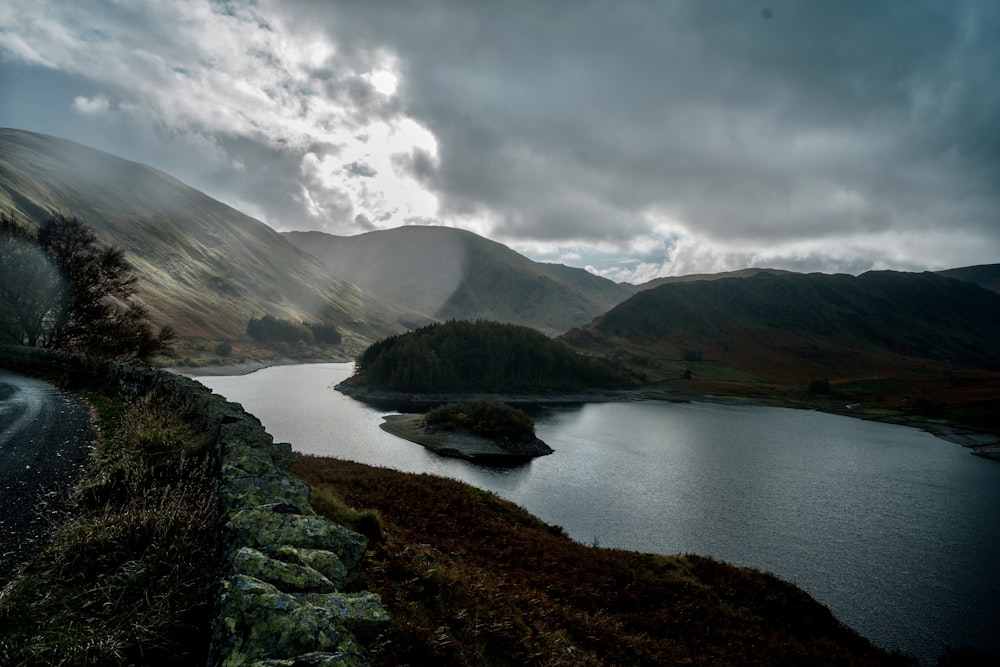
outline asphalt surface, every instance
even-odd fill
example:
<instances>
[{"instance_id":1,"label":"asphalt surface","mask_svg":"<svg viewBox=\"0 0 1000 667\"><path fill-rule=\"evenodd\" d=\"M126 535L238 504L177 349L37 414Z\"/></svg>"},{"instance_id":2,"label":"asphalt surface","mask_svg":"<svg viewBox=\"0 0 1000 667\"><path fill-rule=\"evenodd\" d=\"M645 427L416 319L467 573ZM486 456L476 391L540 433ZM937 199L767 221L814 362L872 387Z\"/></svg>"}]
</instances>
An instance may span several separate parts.
<instances>
[{"instance_id":1,"label":"asphalt surface","mask_svg":"<svg viewBox=\"0 0 1000 667\"><path fill-rule=\"evenodd\" d=\"M65 512L66 500L79 479L96 435L89 406L45 382L0 369L0 588L6 585L22 565L43 547L55 523Z\"/></svg>"}]
</instances>

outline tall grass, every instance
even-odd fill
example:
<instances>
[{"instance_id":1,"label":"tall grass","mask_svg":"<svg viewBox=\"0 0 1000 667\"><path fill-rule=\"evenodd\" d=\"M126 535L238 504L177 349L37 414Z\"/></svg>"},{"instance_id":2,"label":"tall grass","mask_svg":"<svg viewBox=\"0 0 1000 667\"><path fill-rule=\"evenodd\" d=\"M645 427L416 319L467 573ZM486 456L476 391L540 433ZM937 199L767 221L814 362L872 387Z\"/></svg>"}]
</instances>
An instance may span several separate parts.
<instances>
[{"instance_id":1,"label":"tall grass","mask_svg":"<svg viewBox=\"0 0 1000 667\"><path fill-rule=\"evenodd\" d=\"M186 418L162 396L154 393L135 399L104 395L90 397L99 410L100 434L90 464L71 500L71 516L55 529L50 543L0 597L0 665L153 665L204 664L207 655L214 576L214 493L216 481L208 456L209 441L200 425Z\"/></svg>"}]
</instances>

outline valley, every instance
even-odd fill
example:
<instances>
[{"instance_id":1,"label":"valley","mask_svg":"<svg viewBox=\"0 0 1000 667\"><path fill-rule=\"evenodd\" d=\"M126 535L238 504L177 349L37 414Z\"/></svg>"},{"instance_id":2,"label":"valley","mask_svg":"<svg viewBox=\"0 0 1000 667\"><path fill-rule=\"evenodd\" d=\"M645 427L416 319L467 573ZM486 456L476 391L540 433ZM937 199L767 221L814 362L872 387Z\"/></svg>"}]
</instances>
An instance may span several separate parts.
<instances>
[{"instance_id":1,"label":"valley","mask_svg":"<svg viewBox=\"0 0 1000 667\"><path fill-rule=\"evenodd\" d=\"M30 225L58 212L70 211L91 225L104 243L121 246L139 278L137 294L158 326L169 324L179 335L174 354L157 361L169 367L213 366L256 367L286 360L353 359L374 342L440 321L489 320L527 326L623 371L619 380L625 385L685 395L738 397L918 423L949 419L976 431L1000 433L1000 293L1000 264L957 268L935 273L876 271L858 275L805 274L761 268L716 274L664 277L639 285L616 283L578 268L535 262L496 242L457 228L409 226L346 237L314 231L282 233L158 171L63 139L11 129L0 130L0 208ZM249 323L265 316L300 332L325 326L336 342L318 342L310 332L272 340L251 337Z\"/></svg>"}]
</instances>

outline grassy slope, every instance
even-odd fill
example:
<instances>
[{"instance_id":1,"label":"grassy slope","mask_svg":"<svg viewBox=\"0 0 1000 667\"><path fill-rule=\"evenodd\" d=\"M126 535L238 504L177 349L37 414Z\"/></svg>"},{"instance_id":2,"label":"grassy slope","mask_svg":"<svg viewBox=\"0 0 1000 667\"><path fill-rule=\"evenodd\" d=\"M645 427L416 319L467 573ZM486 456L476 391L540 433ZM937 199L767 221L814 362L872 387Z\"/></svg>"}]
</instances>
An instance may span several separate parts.
<instances>
[{"instance_id":1,"label":"grassy slope","mask_svg":"<svg viewBox=\"0 0 1000 667\"><path fill-rule=\"evenodd\" d=\"M990 264L950 269L936 272L940 275L957 279L962 281L975 283L985 288L996 292L1000 292L1000 264Z\"/></svg>"},{"instance_id":2,"label":"grassy slope","mask_svg":"<svg viewBox=\"0 0 1000 667\"><path fill-rule=\"evenodd\" d=\"M55 137L0 128L0 207L19 212L23 219L39 222L56 210L78 216L97 230L105 242L124 247L140 278L138 297L148 305L157 324L172 324L182 337L211 340L231 340L243 337L248 319L267 313L287 319L316 321L319 317L334 322L355 349L399 327L385 326L399 314L382 302L365 297L356 287L333 277L325 267L264 224L152 168Z\"/></svg>"},{"instance_id":3,"label":"grassy slope","mask_svg":"<svg viewBox=\"0 0 1000 667\"><path fill-rule=\"evenodd\" d=\"M412 475L329 458L298 456L293 470L325 498L335 495L348 505L369 510L380 516L383 539L370 545L366 566L367 586L380 593L393 621L390 629L369 646L375 665L524 665L805 664L876 665L896 662L837 621L828 610L797 588L770 575L695 556L659 556L596 548L577 543L515 506L463 483L427 475Z\"/></svg>"}]
</instances>

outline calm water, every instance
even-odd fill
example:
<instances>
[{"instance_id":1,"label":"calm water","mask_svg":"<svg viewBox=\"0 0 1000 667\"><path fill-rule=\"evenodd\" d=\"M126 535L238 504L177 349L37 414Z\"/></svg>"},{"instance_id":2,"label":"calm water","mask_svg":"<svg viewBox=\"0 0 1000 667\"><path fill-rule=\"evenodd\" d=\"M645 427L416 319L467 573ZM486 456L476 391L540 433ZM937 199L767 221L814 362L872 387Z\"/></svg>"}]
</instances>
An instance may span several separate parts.
<instances>
[{"instance_id":1,"label":"calm water","mask_svg":"<svg viewBox=\"0 0 1000 667\"><path fill-rule=\"evenodd\" d=\"M426 472L463 480L513 501L582 542L645 552L696 553L766 570L798 584L829 607L842 620L885 648L902 649L930 662L947 644L979 646L1000 653L1000 463L984 460L921 431L813 412L778 408L648 402L599 404L549 409L536 418L536 433L557 451L515 469L494 469L440 457L378 429L385 411L370 408L331 389L351 373L352 363L276 367L237 377L198 377L200 381L259 417L276 440L291 442L297 451L330 456L411 472Z\"/></svg>"}]
</instances>

